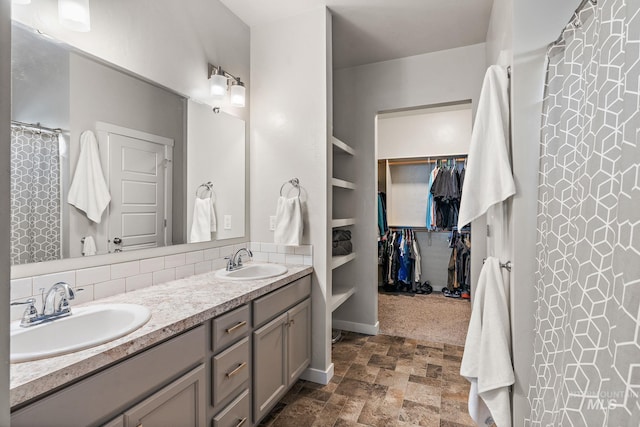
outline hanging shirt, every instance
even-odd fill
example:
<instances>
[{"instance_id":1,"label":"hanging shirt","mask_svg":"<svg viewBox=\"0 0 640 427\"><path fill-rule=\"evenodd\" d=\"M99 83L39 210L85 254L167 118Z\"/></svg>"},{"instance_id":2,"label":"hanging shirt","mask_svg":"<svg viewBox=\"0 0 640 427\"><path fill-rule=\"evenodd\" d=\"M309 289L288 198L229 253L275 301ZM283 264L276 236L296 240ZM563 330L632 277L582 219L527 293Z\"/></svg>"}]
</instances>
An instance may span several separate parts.
<instances>
[{"instance_id":1,"label":"hanging shirt","mask_svg":"<svg viewBox=\"0 0 640 427\"><path fill-rule=\"evenodd\" d=\"M413 273L414 281L419 283L421 280L421 256L418 244L412 231L412 246L413 250L412 251L414 255L414 266Z\"/></svg>"},{"instance_id":2,"label":"hanging shirt","mask_svg":"<svg viewBox=\"0 0 640 427\"><path fill-rule=\"evenodd\" d=\"M381 192L378 192L378 226L379 236L383 236L388 229L386 214L386 210L385 193Z\"/></svg>"},{"instance_id":3,"label":"hanging shirt","mask_svg":"<svg viewBox=\"0 0 640 427\"><path fill-rule=\"evenodd\" d=\"M411 282L410 281L409 277L410 255L408 250L407 239L403 232L400 238L399 244L400 256L400 262L397 280L400 282L407 283Z\"/></svg>"},{"instance_id":4,"label":"hanging shirt","mask_svg":"<svg viewBox=\"0 0 640 427\"><path fill-rule=\"evenodd\" d=\"M437 173L438 168L434 168L434 169L430 174L428 185L427 194L427 201L426 224L426 228L430 230L435 227L433 212L434 214L434 204L433 195L431 191L435 177Z\"/></svg>"}]
</instances>

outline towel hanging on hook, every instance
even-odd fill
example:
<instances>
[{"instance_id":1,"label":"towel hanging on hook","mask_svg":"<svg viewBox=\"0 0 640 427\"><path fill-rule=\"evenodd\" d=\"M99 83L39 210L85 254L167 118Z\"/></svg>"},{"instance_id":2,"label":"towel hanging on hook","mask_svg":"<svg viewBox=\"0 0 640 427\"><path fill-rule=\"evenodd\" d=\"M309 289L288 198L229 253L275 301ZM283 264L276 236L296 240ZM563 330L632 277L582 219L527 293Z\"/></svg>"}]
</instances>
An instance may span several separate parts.
<instances>
[{"instance_id":1,"label":"towel hanging on hook","mask_svg":"<svg viewBox=\"0 0 640 427\"><path fill-rule=\"evenodd\" d=\"M283 183L280 189L280 196L284 197L283 192L283 190L287 184L290 184L293 188L297 188L298 192L297 196L299 197L301 193L299 179L297 178L291 178L293 179L287 181Z\"/></svg>"},{"instance_id":2,"label":"towel hanging on hook","mask_svg":"<svg viewBox=\"0 0 640 427\"><path fill-rule=\"evenodd\" d=\"M301 244L303 232L303 224L302 211L300 197L301 192L298 178L293 178L282 185L280 189L280 196L277 203L276 212L274 236L274 243L285 245L296 246ZM298 190L297 196L292 198L288 198L282 193L287 183Z\"/></svg>"},{"instance_id":3,"label":"towel hanging on hook","mask_svg":"<svg viewBox=\"0 0 640 427\"><path fill-rule=\"evenodd\" d=\"M204 198L204 196L209 195L210 197L213 193L213 185L211 181L202 184L197 187L196 192L196 197L200 198ZM200 191L203 187L205 189L201 191Z\"/></svg>"}]
</instances>

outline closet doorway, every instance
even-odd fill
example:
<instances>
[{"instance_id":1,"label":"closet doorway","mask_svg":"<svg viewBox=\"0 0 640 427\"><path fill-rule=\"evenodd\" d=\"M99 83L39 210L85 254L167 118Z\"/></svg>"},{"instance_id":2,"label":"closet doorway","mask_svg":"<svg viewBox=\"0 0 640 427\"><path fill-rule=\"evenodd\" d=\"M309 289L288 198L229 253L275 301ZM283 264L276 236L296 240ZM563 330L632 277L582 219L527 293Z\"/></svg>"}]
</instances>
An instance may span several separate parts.
<instances>
[{"instance_id":1,"label":"closet doorway","mask_svg":"<svg viewBox=\"0 0 640 427\"><path fill-rule=\"evenodd\" d=\"M378 313L381 333L424 341L464 346L471 310L470 298L471 282L470 272L472 231L468 225L458 231L457 216L472 128L472 108L470 100L455 103L379 113L376 119L376 130L378 221Z\"/></svg>"}]
</instances>

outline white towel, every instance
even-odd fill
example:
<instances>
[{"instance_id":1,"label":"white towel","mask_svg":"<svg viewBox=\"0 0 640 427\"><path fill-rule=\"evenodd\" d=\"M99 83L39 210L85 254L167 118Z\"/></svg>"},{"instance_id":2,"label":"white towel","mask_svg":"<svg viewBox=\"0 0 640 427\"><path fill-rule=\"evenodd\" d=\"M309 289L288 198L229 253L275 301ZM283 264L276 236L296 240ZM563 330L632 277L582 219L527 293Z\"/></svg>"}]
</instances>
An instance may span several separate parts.
<instances>
[{"instance_id":1,"label":"white towel","mask_svg":"<svg viewBox=\"0 0 640 427\"><path fill-rule=\"evenodd\" d=\"M69 189L68 202L86 213L87 217L95 223L100 223L102 214L111 200L109 189L104 177L100 161L99 152L96 137L92 131L86 130L81 134L80 141L80 154L72 182Z\"/></svg>"},{"instance_id":2,"label":"white towel","mask_svg":"<svg viewBox=\"0 0 640 427\"><path fill-rule=\"evenodd\" d=\"M481 271L476 291L461 365L460 374L471 382L471 390L469 396L469 414L479 426L490 426L494 421L498 427L511 427L510 386L515 382L510 351L510 322L507 299L498 258L488 257Z\"/></svg>"},{"instance_id":3,"label":"white towel","mask_svg":"<svg viewBox=\"0 0 640 427\"><path fill-rule=\"evenodd\" d=\"M97 251L95 242L92 236L86 236L84 239L83 248L82 252L83 256L90 256L95 255Z\"/></svg>"},{"instance_id":4,"label":"white towel","mask_svg":"<svg viewBox=\"0 0 640 427\"><path fill-rule=\"evenodd\" d=\"M210 232L216 232L217 230L217 222L215 210L215 205L214 200L213 198L209 198L211 206L210 221Z\"/></svg>"},{"instance_id":5,"label":"white towel","mask_svg":"<svg viewBox=\"0 0 640 427\"><path fill-rule=\"evenodd\" d=\"M303 224L301 206L299 197L287 198L280 196L278 199L276 213L276 224L274 236L274 241L276 244L289 245L300 245L303 232Z\"/></svg>"},{"instance_id":6,"label":"white towel","mask_svg":"<svg viewBox=\"0 0 640 427\"><path fill-rule=\"evenodd\" d=\"M202 199L196 196L195 200L192 221L192 225L190 233L190 243L204 242L211 240L212 208L212 203L210 198Z\"/></svg>"},{"instance_id":7,"label":"white towel","mask_svg":"<svg viewBox=\"0 0 640 427\"><path fill-rule=\"evenodd\" d=\"M458 220L458 230L486 213L487 209L491 206L506 199L515 193L515 185L512 174L508 151L509 113L508 90L508 76L505 67L494 65L488 68L484 79L473 129L472 133Z\"/></svg>"}]
</instances>

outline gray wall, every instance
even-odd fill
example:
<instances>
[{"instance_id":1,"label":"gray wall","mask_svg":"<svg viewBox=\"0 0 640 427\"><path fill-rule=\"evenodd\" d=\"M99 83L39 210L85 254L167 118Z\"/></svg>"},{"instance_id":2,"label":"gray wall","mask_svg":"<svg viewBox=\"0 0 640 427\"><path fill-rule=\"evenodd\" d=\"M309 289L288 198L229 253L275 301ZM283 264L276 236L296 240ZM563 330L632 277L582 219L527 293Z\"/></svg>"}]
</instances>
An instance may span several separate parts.
<instances>
[{"instance_id":1,"label":"gray wall","mask_svg":"<svg viewBox=\"0 0 640 427\"><path fill-rule=\"evenodd\" d=\"M11 106L10 102L11 74L11 37L10 14L11 2L3 0L0 4L0 241L5 242L9 241L10 211L10 115ZM4 244L0 246L0 283L5 286L0 286L0 426L9 426L9 311L10 289L8 285L10 276L10 245Z\"/></svg>"},{"instance_id":2,"label":"gray wall","mask_svg":"<svg viewBox=\"0 0 640 427\"><path fill-rule=\"evenodd\" d=\"M64 46L54 43L19 25L14 25L12 32L12 119L28 123L40 123L45 126L55 128L69 129L69 52Z\"/></svg>"}]
</instances>

